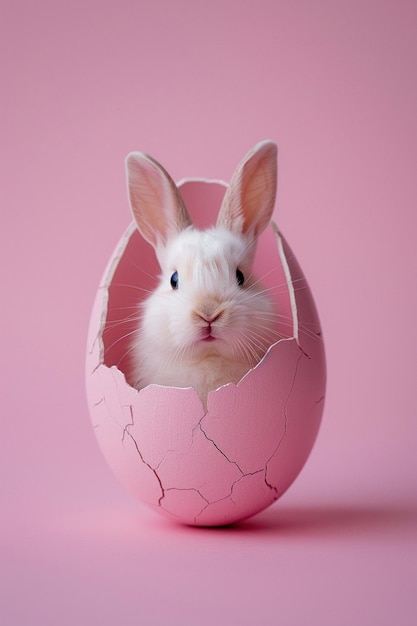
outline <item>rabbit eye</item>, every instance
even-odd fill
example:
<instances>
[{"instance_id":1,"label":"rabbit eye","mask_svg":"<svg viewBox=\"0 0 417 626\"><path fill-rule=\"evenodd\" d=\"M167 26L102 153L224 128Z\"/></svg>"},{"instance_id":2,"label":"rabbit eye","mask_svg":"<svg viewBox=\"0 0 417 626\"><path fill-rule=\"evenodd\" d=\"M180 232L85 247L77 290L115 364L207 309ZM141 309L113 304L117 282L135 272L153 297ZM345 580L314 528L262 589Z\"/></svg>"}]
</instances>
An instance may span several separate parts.
<instances>
[{"instance_id":1,"label":"rabbit eye","mask_svg":"<svg viewBox=\"0 0 417 626\"><path fill-rule=\"evenodd\" d=\"M240 269L238 268L236 271L236 279L239 286L241 286L244 284L244 280L245 280L244 276Z\"/></svg>"},{"instance_id":2,"label":"rabbit eye","mask_svg":"<svg viewBox=\"0 0 417 626\"><path fill-rule=\"evenodd\" d=\"M172 275L170 281L171 286L173 290L174 290L178 289L178 273L176 270Z\"/></svg>"}]
</instances>

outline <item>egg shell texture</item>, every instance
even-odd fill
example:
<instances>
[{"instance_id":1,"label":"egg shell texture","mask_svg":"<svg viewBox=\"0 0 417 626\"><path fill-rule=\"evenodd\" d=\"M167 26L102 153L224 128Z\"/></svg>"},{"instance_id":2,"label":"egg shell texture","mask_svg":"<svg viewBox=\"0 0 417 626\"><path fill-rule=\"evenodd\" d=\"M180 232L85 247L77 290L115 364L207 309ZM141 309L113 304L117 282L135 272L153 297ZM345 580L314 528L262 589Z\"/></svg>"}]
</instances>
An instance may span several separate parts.
<instances>
[{"instance_id":1,"label":"egg shell texture","mask_svg":"<svg viewBox=\"0 0 417 626\"><path fill-rule=\"evenodd\" d=\"M275 227L268 229L258 247L255 271L275 296L280 315L279 331L284 338L272 346L263 360L236 385L229 384L209 394L206 410L192 388L180 389L151 385L139 392L130 385L127 358L129 336L134 327L126 313L127 307L137 307L138 295L154 287L158 270L153 251L132 225L126 232L110 260L94 304L90 325L86 369L88 403L98 442L111 468L122 483L141 500L156 510L184 523L196 525L225 525L242 520L269 506L290 486L304 465L316 438L322 416L325 387L325 363L323 342L316 309L304 276L290 248ZM192 181L181 184L181 192L191 214L200 216L199 228L212 224L224 191L224 185L210 181Z\"/></svg>"}]
</instances>

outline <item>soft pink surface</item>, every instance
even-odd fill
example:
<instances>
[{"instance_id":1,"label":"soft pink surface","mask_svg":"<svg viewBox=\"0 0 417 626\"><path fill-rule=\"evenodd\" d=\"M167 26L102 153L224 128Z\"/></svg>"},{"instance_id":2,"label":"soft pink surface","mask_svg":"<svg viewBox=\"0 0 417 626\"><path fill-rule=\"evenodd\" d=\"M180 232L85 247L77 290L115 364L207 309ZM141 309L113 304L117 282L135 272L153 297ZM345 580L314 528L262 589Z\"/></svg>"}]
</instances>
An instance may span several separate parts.
<instances>
[{"instance_id":1,"label":"soft pink surface","mask_svg":"<svg viewBox=\"0 0 417 626\"><path fill-rule=\"evenodd\" d=\"M2 383L2 478L0 622L6 626L96 624L187 624L392 625L415 626L417 612L416 483L417 264L416 259L416 5L414 1L284 2L114 2L76 1L66 4L42 1L35 3L2 2L0 39L2 71L1 127ZM278 503L240 527L221 531L179 527L147 510L123 491L106 465L92 431L84 392L84 360L87 325L98 281L112 248L130 220L124 185L123 158L130 150L146 150L167 166L176 180L186 175L228 179L242 154L264 137L279 142L278 221L304 269L317 303L326 340L328 387L324 419L315 448L302 474Z\"/></svg>"}]
</instances>

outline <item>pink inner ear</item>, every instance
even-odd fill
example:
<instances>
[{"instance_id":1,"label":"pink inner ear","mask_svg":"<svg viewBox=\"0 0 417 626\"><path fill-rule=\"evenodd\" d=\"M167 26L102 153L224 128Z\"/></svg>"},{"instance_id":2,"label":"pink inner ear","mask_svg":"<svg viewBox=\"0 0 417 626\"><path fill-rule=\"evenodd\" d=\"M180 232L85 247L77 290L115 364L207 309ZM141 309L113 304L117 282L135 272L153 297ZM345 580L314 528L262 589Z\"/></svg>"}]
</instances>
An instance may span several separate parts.
<instances>
[{"instance_id":1,"label":"pink inner ear","mask_svg":"<svg viewBox=\"0 0 417 626\"><path fill-rule=\"evenodd\" d=\"M127 165L128 169L129 195L132 212L137 225L144 238L156 248L160 241L166 241L167 235L167 221L165 215L165 209L170 200L169 181L157 164L144 155L130 155Z\"/></svg>"},{"instance_id":2,"label":"pink inner ear","mask_svg":"<svg viewBox=\"0 0 417 626\"><path fill-rule=\"evenodd\" d=\"M218 223L236 233L257 237L266 227L270 222L275 203L277 179L277 153L275 144L266 141L263 145L255 147L238 166L233 175L220 212Z\"/></svg>"},{"instance_id":3,"label":"pink inner ear","mask_svg":"<svg viewBox=\"0 0 417 626\"><path fill-rule=\"evenodd\" d=\"M132 154L128 160L129 188L130 202L135 221L144 238L159 252L165 245L169 238L191 225L191 221L175 183L161 165L146 155L138 154Z\"/></svg>"},{"instance_id":4,"label":"pink inner ear","mask_svg":"<svg viewBox=\"0 0 417 626\"><path fill-rule=\"evenodd\" d=\"M273 144L268 144L262 148L245 163L239 177L240 193L240 198L242 205L242 210L244 217L244 232L252 232L254 236L258 236L266 227L271 219L275 203L277 180L276 146Z\"/></svg>"}]
</instances>

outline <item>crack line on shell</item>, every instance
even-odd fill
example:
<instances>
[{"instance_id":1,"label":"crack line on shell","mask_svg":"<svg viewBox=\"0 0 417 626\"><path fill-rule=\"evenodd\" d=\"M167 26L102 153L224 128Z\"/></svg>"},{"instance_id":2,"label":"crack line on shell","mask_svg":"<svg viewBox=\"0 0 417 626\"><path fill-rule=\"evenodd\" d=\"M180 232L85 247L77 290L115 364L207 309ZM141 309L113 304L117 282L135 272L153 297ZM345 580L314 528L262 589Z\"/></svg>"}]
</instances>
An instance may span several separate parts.
<instances>
[{"instance_id":1,"label":"crack line on shell","mask_svg":"<svg viewBox=\"0 0 417 626\"><path fill-rule=\"evenodd\" d=\"M123 430L124 426L114 417L113 412L109 410L109 407L107 403L106 397L104 397L98 402L93 406L99 406L100 404L104 404L106 410L106 414L109 420L111 420L115 425L116 423L117 427ZM101 419L100 422L97 426L101 426ZM122 436L122 440L123 442L123 438Z\"/></svg>"},{"instance_id":2,"label":"crack line on shell","mask_svg":"<svg viewBox=\"0 0 417 626\"><path fill-rule=\"evenodd\" d=\"M158 506L162 506L162 501L165 496L165 490L162 484L162 482L155 468L152 467L144 458L139 448L138 444L136 440L130 432L129 427L134 425L133 407L131 405L129 406L132 422L127 424L123 431L122 444L126 433L129 436L133 442L141 460L154 474L159 484L162 494L158 501Z\"/></svg>"},{"instance_id":3,"label":"crack line on shell","mask_svg":"<svg viewBox=\"0 0 417 626\"><path fill-rule=\"evenodd\" d=\"M265 465L265 483L267 487L274 491L276 496L275 501L279 496L279 489L275 486L268 482L267 476L268 472L268 466L269 464L280 448L286 436L287 432L288 420L288 416L287 409L290 397L294 388L300 362L303 357L309 358L307 354L301 349L301 353L298 358L296 364L293 378L283 410L284 416L284 431L274 451L270 457L267 461Z\"/></svg>"},{"instance_id":4,"label":"crack line on shell","mask_svg":"<svg viewBox=\"0 0 417 626\"><path fill-rule=\"evenodd\" d=\"M234 464L242 475L243 476L245 475L241 468L240 467L237 462L230 459L227 456L219 447L213 439L209 437L202 427L201 422L206 416L203 416L203 417L200 421L197 426L199 427L205 438L213 444L213 445L218 451L229 463Z\"/></svg>"},{"instance_id":5,"label":"crack line on shell","mask_svg":"<svg viewBox=\"0 0 417 626\"><path fill-rule=\"evenodd\" d=\"M202 508L200 512L194 517L194 524L196 524L196 521L199 516L210 504L210 503L202 494L197 488L184 488L170 487L165 490L165 493L169 491L192 491L197 493L206 503ZM169 514L174 516L178 519L183 520L183 517L180 515L178 515L171 511L169 509L167 506L162 506Z\"/></svg>"},{"instance_id":6,"label":"crack line on shell","mask_svg":"<svg viewBox=\"0 0 417 626\"><path fill-rule=\"evenodd\" d=\"M261 468L261 469L251 472L244 474L233 482L230 489L230 493L223 497L213 501L214 502L208 502L207 504L194 519L194 523L198 524L197 523L198 518L212 505L216 504L223 501L230 500L234 507L236 507L236 503L233 499L233 491L236 484L248 476L252 476L256 474L265 472L265 468Z\"/></svg>"},{"instance_id":7,"label":"crack line on shell","mask_svg":"<svg viewBox=\"0 0 417 626\"><path fill-rule=\"evenodd\" d=\"M127 433L129 436L130 434L128 430L128 429L131 425L133 428L134 424L133 412L133 408L130 404L129 406L129 410L131 419L131 422L127 423L123 429L122 437L121 441L124 442L125 434Z\"/></svg>"}]
</instances>

